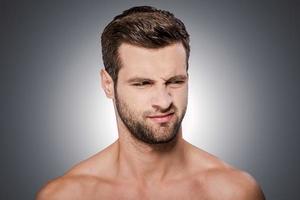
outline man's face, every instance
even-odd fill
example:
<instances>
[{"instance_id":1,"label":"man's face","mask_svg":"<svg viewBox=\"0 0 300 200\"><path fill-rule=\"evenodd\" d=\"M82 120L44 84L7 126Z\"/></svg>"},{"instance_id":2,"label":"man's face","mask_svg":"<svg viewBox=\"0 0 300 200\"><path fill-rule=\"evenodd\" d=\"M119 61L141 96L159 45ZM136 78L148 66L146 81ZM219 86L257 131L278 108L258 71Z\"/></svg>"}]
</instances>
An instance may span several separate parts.
<instances>
[{"instance_id":1,"label":"man's face","mask_svg":"<svg viewBox=\"0 0 300 200\"><path fill-rule=\"evenodd\" d=\"M160 49L149 49L126 44L122 44L119 49L119 54L122 65L118 75L118 80L115 92L115 103L118 115L122 122L135 138L146 143L151 144L167 143L173 140L181 127L181 122L186 112L188 91L188 79L186 61L186 53L182 43L176 43Z\"/></svg>"}]
</instances>

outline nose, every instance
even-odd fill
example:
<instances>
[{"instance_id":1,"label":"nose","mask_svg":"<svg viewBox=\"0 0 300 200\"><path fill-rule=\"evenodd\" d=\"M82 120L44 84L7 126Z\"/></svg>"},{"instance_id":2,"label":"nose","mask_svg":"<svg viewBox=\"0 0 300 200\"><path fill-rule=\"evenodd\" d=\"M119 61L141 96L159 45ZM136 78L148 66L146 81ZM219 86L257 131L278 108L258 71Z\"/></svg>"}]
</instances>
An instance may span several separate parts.
<instances>
[{"instance_id":1,"label":"nose","mask_svg":"<svg viewBox=\"0 0 300 200\"><path fill-rule=\"evenodd\" d=\"M169 92L166 87L162 87L162 88L156 90L158 91L153 94L152 105L152 107L162 112L167 111L169 109L173 102L171 94Z\"/></svg>"}]
</instances>

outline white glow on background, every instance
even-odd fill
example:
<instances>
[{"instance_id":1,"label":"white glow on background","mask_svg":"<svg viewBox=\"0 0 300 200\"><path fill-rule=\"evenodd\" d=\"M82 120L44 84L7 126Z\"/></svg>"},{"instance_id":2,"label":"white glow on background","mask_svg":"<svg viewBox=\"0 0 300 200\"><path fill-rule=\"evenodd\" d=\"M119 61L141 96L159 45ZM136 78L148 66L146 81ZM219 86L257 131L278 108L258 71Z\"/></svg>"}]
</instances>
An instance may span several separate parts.
<instances>
[{"instance_id":1,"label":"white glow on background","mask_svg":"<svg viewBox=\"0 0 300 200\"><path fill-rule=\"evenodd\" d=\"M243 69L242 62L235 51L238 47L234 44L228 45L222 39L217 37L213 32L207 32L196 30L190 34L196 38L191 40L192 48L190 63L189 103L188 110L183 125L184 137L193 144L209 152L226 159L227 161L232 160L240 153L248 148L245 148L249 143L248 139L252 136L250 130L254 126L252 117L255 110L252 88L249 84L246 72ZM196 25L189 27L198 27Z\"/></svg>"},{"instance_id":2,"label":"white glow on background","mask_svg":"<svg viewBox=\"0 0 300 200\"><path fill-rule=\"evenodd\" d=\"M75 163L103 149L117 139L117 130L112 101L106 97L101 87L99 73L101 67L99 60L101 58L99 46L96 44L98 37L90 37L84 45L79 45L77 49L73 50L75 53L68 58L61 59L65 62L57 64L64 66L60 77L56 77L57 81L52 101L53 103L49 112L49 117L52 124L53 134L50 138L56 138L53 144L57 145L57 152L62 152L66 154L65 158L70 159L67 163ZM66 148L61 150L62 146Z\"/></svg>"}]
</instances>

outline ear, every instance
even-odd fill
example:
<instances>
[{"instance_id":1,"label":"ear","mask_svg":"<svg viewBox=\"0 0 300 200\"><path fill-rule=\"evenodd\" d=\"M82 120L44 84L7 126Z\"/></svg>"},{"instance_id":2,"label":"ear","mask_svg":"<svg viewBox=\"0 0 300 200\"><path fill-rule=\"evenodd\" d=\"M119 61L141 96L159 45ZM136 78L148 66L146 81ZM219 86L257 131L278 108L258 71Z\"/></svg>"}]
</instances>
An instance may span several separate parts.
<instances>
[{"instance_id":1,"label":"ear","mask_svg":"<svg viewBox=\"0 0 300 200\"><path fill-rule=\"evenodd\" d=\"M104 68L100 70L101 81L102 89L103 89L105 93L108 98L113 99L114 97L114 83L111 77L105 69Z\"/></svg>"}]
</instances>

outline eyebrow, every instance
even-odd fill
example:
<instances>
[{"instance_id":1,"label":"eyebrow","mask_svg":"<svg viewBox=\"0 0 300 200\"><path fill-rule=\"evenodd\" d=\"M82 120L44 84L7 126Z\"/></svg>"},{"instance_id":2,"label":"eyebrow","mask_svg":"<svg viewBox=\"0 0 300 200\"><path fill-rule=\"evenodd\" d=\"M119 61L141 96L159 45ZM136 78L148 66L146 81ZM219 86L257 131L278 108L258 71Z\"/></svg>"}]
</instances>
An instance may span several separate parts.
<instances>
[{"instance_id":1,"label":"eyebrow","mask_svg":"<svg viewBox=\"0 0 300 200\"><path fill-rule=\"evenodd\" d=\"M175 76L174 76L170 78L167 80L163 79L166 81L171 81L178 80L185 81L187 79L187 75L177 75Z\"/></svg>"},{"instance_id":2,"label":"eyebrow","mask_svg":"<svg viewBox=\"0 0 300 200\"><path fill-rule=\"evenodd\" d=\"M134 77L127 80L128 83L140 82L147 81L152 82L154 81L148 78L138 77Z\"/></svg>"},{"instance_id":3,"label":"eyebrow","mask_svg":"<svg viewBox=\"0 0 300 200\"><path fill-rule=\"evenodd\" d=\"M127 80L128 83L139 82L147 81L152 82L156 82L153 80L148 78L140 77L134 77ZM185 81L187 79L187 75L177 75L172 77L171 77L168 79L162 79L164 80L168 82L168 81L179 80Z\"/></svg>"}]
</instances>

